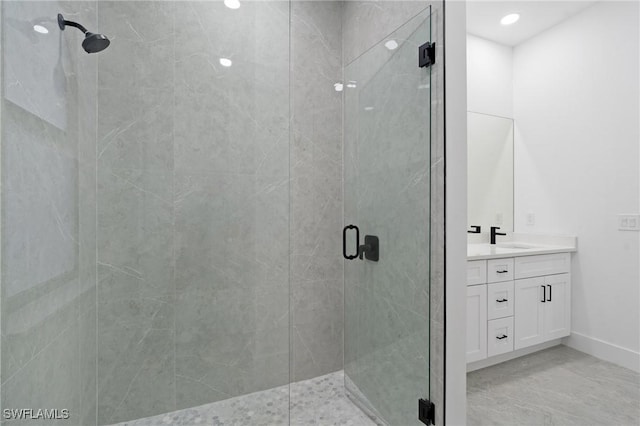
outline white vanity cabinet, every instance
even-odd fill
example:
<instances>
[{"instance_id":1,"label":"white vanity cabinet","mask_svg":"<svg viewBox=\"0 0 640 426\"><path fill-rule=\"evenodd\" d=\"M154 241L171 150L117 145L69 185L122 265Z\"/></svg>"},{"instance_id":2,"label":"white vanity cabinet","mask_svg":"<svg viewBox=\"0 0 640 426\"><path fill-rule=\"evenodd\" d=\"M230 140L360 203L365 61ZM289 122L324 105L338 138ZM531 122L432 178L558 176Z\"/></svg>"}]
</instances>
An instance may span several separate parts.
<instances>
[{"instance_id":1,"label":"white vanity cabinet","mask_svg":"<svg viewBox=\"0 0 640 426\"><path fill-rule=\"evenodd\" d=\"M549 254L467 261L467 363L474 362L566 336L570 334L570 302L571 298L570 261L570 252Z\"/></svg>"},{"instance_id":2,"label":"white vanity cabinet","mask_svg":"<svg viewBox=\"0 0 640 426\"><path fill-rule=\"evenodd\" d=\"M515 297L515 349L518 349L569 335L570 331L570 273L516 280Z\"/></svg>"},{"instance_id":3,"label":"white vanity cabinet","mask_svg":"<svg viewBox=\"0 0 640 426\"><path fill-rule=\"evenodd\" d=\"M467 287L467 325L466 348L466 356L467 362L473 362L487 358L487 289L486 285L474 285Z\"/></svg>"}]
</instances>

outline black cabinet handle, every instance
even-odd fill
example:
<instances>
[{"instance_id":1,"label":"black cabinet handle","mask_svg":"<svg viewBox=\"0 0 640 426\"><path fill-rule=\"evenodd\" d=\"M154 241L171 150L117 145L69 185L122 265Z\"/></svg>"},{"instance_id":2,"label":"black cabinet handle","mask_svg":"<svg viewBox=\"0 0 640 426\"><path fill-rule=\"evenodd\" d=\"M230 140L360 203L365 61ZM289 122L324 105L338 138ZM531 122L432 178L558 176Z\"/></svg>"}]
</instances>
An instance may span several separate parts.
<instances>
[{"instance_id":1,"label":"black cabinet handle","mask_svg":"<svg viewBox=\"0 0 640 426\"><path fill-rule=\"evenodd\" d=\"M509 272L507 271L509 270L502 270L498 271L495 271L500 274L505 273Z\"/></svg>"},{"instance_id":2,"label":"black cabinet handle","mask_svg":"<svg viewBox=\"0 0 640 426\"><path fill-rule=\"evenodd\" d=\"M547 301L551 301L552 299L552 287L551 285L547 285L547 286L549 289L549 299L548 297Z\"/></svg>"},{"instance_id":3,"label":"black cabinet handle","mask_svg":"<svg viewBox=\"0 0 640 426\"><path fill-rule=\"evenodd\" d=\"M359 241L359 228L356 226L351 224L344 227L343 230L343 257L348 260L356 259L358 257L359 247L360 246ZM352 255L348 255L347 252L346 234L348 229L355 229L356 233L356 254Z\"/></svg>"},{"instance_id":4,"label":"black cabinet handle","mask_svg":"<svg viewBox=\"0 0 640 426\"><path fill-rule=\"evenodd\" d=\"M500 340L504 339L508 337L507 335L503 335L501 336L496 336L496 339Z\"/></svg>"},{"instance_id":5,"label":"black cabinet handle","mask_svg":"<svg viewBox=\"0 0 640 426\"><path fill-rule=\"evenodd\" d=\"M501 303L506 302L509 300L502 298L504 299L496 300L496 302Z\"/></svg>"},{"instance_id":6,"label":"black cabinet handle","mask_svg":"<svg viewBox=\"0 0 640 426\"><path fill-rule=\"evenodd\" d=\"M546 301L546 289L545 285L541 285L541 286L543 289L543 297L541 301L543 303L547 302Z\"/></svg>"}]
</instances>

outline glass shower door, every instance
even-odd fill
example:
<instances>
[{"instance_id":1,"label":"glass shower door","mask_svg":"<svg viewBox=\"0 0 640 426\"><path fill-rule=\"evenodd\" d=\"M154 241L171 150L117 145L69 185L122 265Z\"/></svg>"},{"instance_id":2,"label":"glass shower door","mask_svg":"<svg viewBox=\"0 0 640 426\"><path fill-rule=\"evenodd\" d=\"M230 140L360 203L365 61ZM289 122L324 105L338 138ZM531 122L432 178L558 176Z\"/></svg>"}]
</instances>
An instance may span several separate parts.
<instances>
[{"instance_id":1,"label":"glass shower door","mask_svg":"<svg viewBox=\"0 0 640 426\"><path fill-rule=\"evenodd\" d=\"M345 382L350 395L368 413L391 425L418 425L418 399L429 397L430 170L431 143L431 71L429 67L418 67L418 47L432 40L430 10L426 9L345 67L344 200L344 224L358 226L363 257L345 260ZM347 257L356 254L356 231L347 228L345 238ZM364 236L378 236L378 260L368 260L367 256L375 259L374 240Z\"/></svg>"}]
</instances>

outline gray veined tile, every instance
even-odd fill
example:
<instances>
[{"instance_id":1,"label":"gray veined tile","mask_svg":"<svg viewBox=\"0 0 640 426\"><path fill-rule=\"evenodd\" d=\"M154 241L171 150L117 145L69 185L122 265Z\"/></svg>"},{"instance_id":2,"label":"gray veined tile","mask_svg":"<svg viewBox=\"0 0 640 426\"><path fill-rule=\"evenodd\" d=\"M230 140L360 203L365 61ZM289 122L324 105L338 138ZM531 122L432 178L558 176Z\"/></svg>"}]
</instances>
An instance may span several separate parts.
<instances>
[{"instance_id":1,"label":"gray veined tile","mask_svg":"<svg viewBox=\"0 0 640 426\"><path fill-rule=\"evenodd\" d=\"M556 425L609 424L631 425L637 424L640 417L640 376L636 373L563 346L553 348L468 374L468 420L470 424L486 425L493 424L552 424Z\"/></svg>"},{"instance_id":2,"label":"gray veined tile","mask_svg":"<svg viewBox=\"0 0 640 426\"><path fill-rule=\"evenodd\" d=\"M175 158L176 169L182 172L259 174L263 175L288 176L288 77L277 77L272 81L260 81L270 76L261 70L239 71L216 68L213 62L219 60L205 53L189 57L177 65L179 75L186 77L178 81L176 97Z\"/></svg>"},{"instance_id":3,"label":"gray veined tile","mask_svg":"<svg viewBox=\"0 0 640 426\"><path fill-rule=\"evenodd\" d=\"M100 167L108 167L113 170L151 170L157 172L173 172L173 144L173 89L140 88L134 91L128 88L110 88L101 86L98 93L100 112L98 127L98 158Z\"/></svg>"},{"instance_id":4,"label":"gray veined tile","mask_svg":"<svg viewBox=\"0 0 640 426\"><path fill-rule=\"evenodd\" d=\"M170 407L174 407L174 380L173 330L131 326L116 330L112 333L101 332L101 345L99 349L98 423L103 424L144 417L164 412Z\"/></svg>"},{"instance_id":5,"label":"gray veined tile","mask_svg":"<svg viewBox=\"0 0 640 426\"><path fill-rule=\"evenodd\" d=\"M196 1L184 3L184 7L178 8L176 16L176 38L181 48L177 56L179 60L196 52L211 52L216 58L223 57L231 58L235 63L249 63L258 68L276 68L285 73L288 69L289 17L289 4L285 1L261 2L248 2L238 11L229 9L221 2L203 2Z\"/></svg>"},{"instance_id":6,"label":"gray veined tile","mask_svg":"<svg viewBox=\"0 0 640 426\"><path fill-rule=\"evenodd\" d=\"M150 88L165 89L173 87L173 66L168 66L174 57L173 26L174 2L141 1L137 3L102 1L99 4L99 30L111 38L108 58L100 58L100 64L98 84L100 89L116 89L133 91Z\"/></svg>"}]
</instances>

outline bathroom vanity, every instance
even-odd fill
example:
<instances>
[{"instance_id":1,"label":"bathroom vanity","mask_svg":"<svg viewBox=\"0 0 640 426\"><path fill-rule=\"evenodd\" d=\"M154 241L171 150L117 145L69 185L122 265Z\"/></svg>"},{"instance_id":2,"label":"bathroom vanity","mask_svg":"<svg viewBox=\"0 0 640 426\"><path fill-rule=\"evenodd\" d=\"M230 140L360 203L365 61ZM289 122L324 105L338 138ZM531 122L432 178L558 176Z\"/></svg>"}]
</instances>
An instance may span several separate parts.
<instances>
[{"instance_id":1,"label":"bathroom vanity","mask_svg":"<svg viewBox=\"0 0 640 426\"><path fill-rule=\"evenodd\" d=\"M572 237L550 237L517 235L510 235L511 241L494 245L487 243L468 244L467 279L467 370L471 371L536 351L558 343L560 338L568 336L570 332L571 304L571 253L576 251L576 239Z\"/></svg>"}]
</instances>

